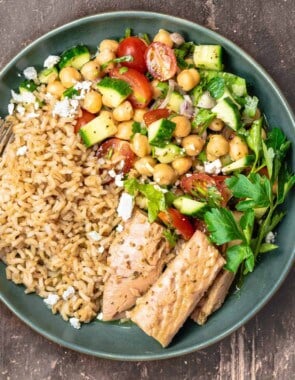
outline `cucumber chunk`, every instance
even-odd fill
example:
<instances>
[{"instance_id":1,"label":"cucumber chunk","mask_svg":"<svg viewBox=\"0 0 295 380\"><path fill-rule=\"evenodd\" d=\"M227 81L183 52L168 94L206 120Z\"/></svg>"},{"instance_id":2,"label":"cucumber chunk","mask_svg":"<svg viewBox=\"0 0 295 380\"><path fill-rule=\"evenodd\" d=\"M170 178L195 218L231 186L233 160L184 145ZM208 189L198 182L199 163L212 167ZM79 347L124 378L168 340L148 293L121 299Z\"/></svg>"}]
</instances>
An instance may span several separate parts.
<instances>
[{"instance_id":1,"label":"cucumber chunk","mask_svg":"<svg viewBox=\"0 0 295 380\"><path fill-rule=\"evenodd\" d=\"M200 73L201 77L209 82L212 78L216 77L222 77L225 81L226 86L227 86L232 94L238 97L242 97L247 95L247 89L246 80L243 78L239 76L232 74L233 73L224 72L209 70L200 70Z\"/></svg>"},{"instance_id":2,"label":"cucumber chunk","mask_svg":"<svg viewBox=\"0 0 295 380\"><path fill-rule=\"evenodd\" d=\"M211 112L216 113L218 119L222 119L224 123L234 130L238 129L240 125L240 117L239 110L237 106L230 98L226 97L218 102L216 106L212 108Z\"/></svg>"},{"instance_id":3,"label":"cucumber chunk","mask_svg":"<svg viewBox=\"0 0 295 380\"><path fill-rule=\"evenodd\" d=\"M175 123L167 119L162 118L150 124L148 130L148 138L150 145L162 147L171 140L173 132L174 132L176 125Z\"/></svg>"},{"instance_id":4,"label":"cucumber chunk","mask_svg":"<svg viewBox=\"0 0 295 380\"><path fill-rule=\"evenodd\" d=\"M99 90L102 94L105 100L104 104L108 104L111 107L116 107L124 101L132 92L132 90L128 83L120 79L112 78L108 77L104 77L98 84L97 86Z\"/></svg>"},{"instance_id":5,"label":"cucumber chunk","mask_svg":"<svg viewBox=\"0 0 295 380\"><path fill-rule=\"evenodd\" d=\"M197 201L192 199L185 196L180 196L174 200L173 204L182 214L190 216L199 216L203 214L207 207L207 203Z\"/></svg>"},{"instance_id":6,"label":"cucumber chunk","mask_svg":"<svg viewBox=\"0 0 295 380\"><path fill-rule=\"evenodd\" d=\"M222 100L222 99L229 98L237 107L239 110L241 107L242 106L238 103L236 101L230 92L228 88L225 88L223 95L216 101L218 102Z\"/></svg>"},{"instance_id":7,"label":"cucumber chunk","mask_svg":"<svg viewBox=\"0 0 295 380\"><path fill-rule=\"evenodd\" d=\"M93 145L102 141L109 137L115 135L117 131L117 128L109 112L105 111L102 111L99 116L98 116L82 127L79 131L79 133L83 141L87 148L93 146Z\"/></svg>"},{"instance_id":8,"label":"cucumber chunk","mask_svg":"<svg viewBox=\"0 0 295 380\"><path fill-rule=\"evenodd\" d=\"M48 68L41 71L38 76L40 83L47 84L57 79L58 77L58 71L56 67L50 67L52 68Z\"/></svg>"},{"instance_id":9,"label":"cucumber chunk","mask_svg":"<svg viewBox=\"0 0 295 380\"><path fill-rule=\"evenodd\" d=\"M179 113L180 111L180 107L183 102L184 99L182 95L179 93L175 91L171 93L171 95L167 105L167 108L174 112Z\"/></svg>"},{"instance_id":10,"label":"cucumber chunk","mask_svg":"<svg viewBox=\"0 0 295 380\"><path fill-rule=\"evenodd\" d=\"M64 68L65 67L71 66L77 69L78 70L80 70L82 66L90 60L91 56L89 51L87 47L83 45L77 45L63 52L60 58L59 64L58 65L60 69Z\"/></svg>"},{"instance_id":11,"label":"cucumber chunk","mask_svg":"<svg viewBox=\"0 0 295 380\"><path fill-rule=\"evenodd\" d=\"M253 164L254 160L254 156L252 155L248 155L244 157L227 165L222 168L222 172L225 174L230 172L244 169L249 166Z\"/></svg>"},{"instance_id":12,"label":"cucumber chunk","mask_svg":"<svg viewBox=\"0 0 295 380\"><path fill-rule=\"evenodd\" d=\"M19 86L19 92L22 93L27 92L31 92L35 91L37 87L36 83L32 80L24 80Z\"/></svg>"},{"instance_id":13,"label":"cucumber chunk","mask_svg":"<svg viewBox=\"0 0 295 380\"><path fill-rule=\"evenodd\" d=\"M161 163L170 163L175 160L175 159L180 157L184 154L182 149L178 146L174 144L167 144L164 148L158 147L154 147L153 150L153 154L156 159Z\"/></svg>"},{"instance_id":14,"label":"cucumber chunk","mask_svg":"<svg viewBox=\"0 0 295 380\"><path fill-rule=\"evenodd\" d=\"M197 45L194 50L193 59L194 63L197 68L201 68L211 70L215 70L220 71L223 69L222 58L222 47L219 45Z\"/></svg>"}]
</instances>

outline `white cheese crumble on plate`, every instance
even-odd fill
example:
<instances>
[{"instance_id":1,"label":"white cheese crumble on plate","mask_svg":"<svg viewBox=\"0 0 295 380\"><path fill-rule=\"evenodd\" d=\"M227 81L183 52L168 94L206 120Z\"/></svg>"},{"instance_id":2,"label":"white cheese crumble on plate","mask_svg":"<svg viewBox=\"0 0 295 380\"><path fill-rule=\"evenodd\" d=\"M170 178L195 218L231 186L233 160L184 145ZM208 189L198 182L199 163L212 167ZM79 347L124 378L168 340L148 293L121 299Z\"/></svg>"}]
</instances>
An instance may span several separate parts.
<instances>
[{"instance_id":1,"label":"white cheese crumble on plate","mask_svg":"<svg viewBox=\"0 0 295 380\"><path fill-rule=\"evenodd\" d=\"M120 198L118 207L117 208L117 212L120 217L125 221L129 219L131 217L133 209L134 204L133 200L133 196L125 192L123 192ZM118 227L119 227L118 225L117 229L118 231Z\"/></svg>"},{"instance_id":2,"label":"white cheese crumble on plate","mask_svg":"<svg viewBox=\"0 0 295 380\"><path fill-rule=\"evenodd\" d=\"M123 178L123 174L119 174L115 176L115 185L118 187L123 187L124 183Z\"/></svg>"},{"instance_id":3,"label":"white cheese crumble on plate","mask_svg":"<svg viewBox=\"0 0 295 380\"><path fill-rule=\"evenodd\" d=\"M99 314L98 312L97 319L99 320L103 320L103 314L101 311Z\"/></svg>"},{"instance_id":4,"label":"white cheese crumble on plate","mask_svg":"<svg viewBox=\"0 0 295 380\"><path fill-rule=\"evenodd\" d=\"M45 304L46 304L48 308L50 308L55 305L58 301L60 297L56 294L49 294L49 296L43 300Z\"/></svg>"},{"instance_id":5,"label":"white cheese crumble on plate","mask_svg":"<svg viewBox=\"0 0 295 380\"><path fill-rule=\"evenodd\" d=\"M73 328L78 329L80 329L81 325L81 324L78 318L73 317L69 319L69 322Z\"/></svg>"},{"instance_id":6,"label":"white cheese crumble on plate","mask_svg":"<svg viewBox=\"0 0 295 380\"><path fill-rule=\"evenodd\" d=\"M204 169L206 173L211 174L219 174L222 168L222 164L220 159L217 159L211 162L204 162Z\"/></svg>"},{"instance_id":7,"label":"white cheese crumble on plate","mask_svg":"<svg viewBox=\"0 0 295 380\"><path fill-rule=\"evenodd\" d=\"M23 75L24 75L26 79L35 81L36 80L38 75L37 76L37 72L35 68L33 67L28 67L23 71Z\"/></svg>"},{"instance_id":8,"label":"white cheese crumble on plate","mask_svg":"<svg viewBox=\"0 0 295 380\"><path fill-rule=\"evenodd\" d=\"M12 98L15 102L20 103L35 103L36 98L34 94L28 91L23 92L22 94L18 94L12 90L11 91Z\"/></svg>"},{"instance_id":9,"label":"white cheese crumble on plate","mask_svg":"<svg viewBox=\"0 0 295 380\"><path fill-rule=\"evenodd\" d=\"M60 61L60 57L55 55L49 55L45 60L43 66L47 68L51 68L57 64Z\"/></svg>"},{"instance_id":10,"label":"white cheese crumble on plate","mask_svg":"<svg viewBox=\"0 0 295 380\"><path fill-rule=\"evenodd\" d=\"M116 230L117 232L121 232L125 229L124 228L120 223L119 225L117 225Z\"/></svg>"},{"instance_id":11,"label":"white cheese crumble on plate","mask_svg":"<svg viewBox=\"0 0 295 380\"><path fill-rule=\"evenodd\" d=\"M15 105L13 103L9 103L11 104L8 104L8 111L9 115L12 115L13 114Z\"/></svg>"},{"instance_id":12,"label":"white cheese crumble on plate","mask_svg":"<svg viewBox=\"0 0 295 380\"><path fill-rule=\"evenodd\" d=\"M116 176L116 174L115 170L112 169L108 171L109 176L113 178L117 177Z\"/></svg>"},{"instance_id":13,"label":"white cheese crumble on plate","mask_svg":"<svg viewBox=\"0 0 295 380\"><path fill-rule=\"evenodd\" d=\"M87 233L88 238L94 241L98 241L102 239L102 237L98 232L94 231L91 231Z\"/></svg>"},{"instance_id":14,"label":"white cheese crumble on plate","mask_svg":"<svg viewBox=\"0 0 295 380\"><path fill-rule=\"evenodd\" d=\"M265 242L269 244L274 244L275 242L275 237L276 239L275 232L274 234L271 230L266 236L265 238Z\"/></svg>"},{"instance_id":15,"label":"white cheese crumble on plate","mask_svg":"<svg viewBox=\"0 0 295 380\"><path fill-rule=\"evenodd\" d=\"M71 286L69 286L63 293L62 297L65 301L69 299L71 296L75 294L75 289Z\"/></svg>"},{"instance_id":16,"label":"white cheese crumble on plate","mask_svg":"<svg viewBox=\"0 0 295 380\"><path fill-rule=\"evenodd\" d=\"M16 152L16 156L22 156L26 154L28 147L26 145L22 145L24 146L19 147Z\"/></svg>"},{"instance_id":17,"label":"white cheese crumble on plate","mask_svg":"<svg viewBox=\"0 0 295 380\"><path fill-rule=\"evenodd\" d=\"M101 246L97 249L98 253L102 254L104 252L105 248L102 246Z\"/></svg>"},{"instance_id":18,"label":"white cheese crumble on plate","mask_svg":"<svg viewBox=\"0 0 295 380\"><path fill-rule=\"evenodd\" d=\"M79 104L79 100L65 98L65 99L56 102L55 104L52 112L53 116L57 115L63 117L73 117L77 112Z\"/></svg>"}]
</instances>

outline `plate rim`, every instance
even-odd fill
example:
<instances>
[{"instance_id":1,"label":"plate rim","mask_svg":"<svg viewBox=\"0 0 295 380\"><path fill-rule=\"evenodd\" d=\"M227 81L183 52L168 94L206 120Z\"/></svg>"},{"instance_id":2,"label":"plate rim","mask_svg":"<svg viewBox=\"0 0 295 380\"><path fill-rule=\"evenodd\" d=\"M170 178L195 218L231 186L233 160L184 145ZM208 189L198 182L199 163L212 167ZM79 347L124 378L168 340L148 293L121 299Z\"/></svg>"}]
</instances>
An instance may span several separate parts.
<instances>
[{"instance_id":1,"label":"plate rim","mask_svg":"<svg viewBox=\"0 0 295 380\"><path fill-rule=\"evenodd\" d=\"M162 360L177 357L203 349L212 345L220 341L231 334L242 326L255 316L270 300L279 289L283 283L291 269L295 256L295 243L285 267L265 298L258 302L254 308L243 318L231 327L218 335L213 337L202 344L197 343L188 348L177 349L171 352L165 351L163 348L163 353L139 355L129 355L105 352L84 348L74 343L70 343L61 338L57 337L31 322L29 318L24 317L2 294L0 288L0 301L15 315L23 322L33 330L47 339L64 347L81 353L106 359L130 361L143 361ZM25 54L31 50L34 46L43 41L82 22L86 23L90 21L102 18L131 17L154 17L158 19L181 23L191 28L196 27L211 37L221 39L221 44L233 48L251 64L256 66L259 72L269 84L283 103L294 130L295 132L295 119L291 107L282 92L280 88L267 72L262 65L258 63L250 54L229 39L218 33L193 21L163 13L157 12L130 10L103 12L79 18L64 24L42 35L34 40L12 58L0 71L0 80L13 65Z\"/></svg>"}]
</instances>

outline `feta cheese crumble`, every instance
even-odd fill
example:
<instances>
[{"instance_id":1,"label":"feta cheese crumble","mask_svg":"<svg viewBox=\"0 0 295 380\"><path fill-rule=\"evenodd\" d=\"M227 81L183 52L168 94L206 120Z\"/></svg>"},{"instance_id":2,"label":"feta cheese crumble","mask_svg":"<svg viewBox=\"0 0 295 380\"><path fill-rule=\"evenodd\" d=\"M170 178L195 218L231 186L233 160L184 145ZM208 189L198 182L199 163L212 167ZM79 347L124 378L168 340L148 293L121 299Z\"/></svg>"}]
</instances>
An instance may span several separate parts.
<instances>
[{"instance_id":1,"label":"feta cheese crumble","mask_svg":"<svg viewBox=\"0 0 295 380\"><path fill-rule=\"evenodd\" d=\"M13 114L15 105L13 103L9 103L11 104L8 104L8 111L9 115L12 115Z\"/></svg>"},{"instance_id":2,"label":"feta cheese crumble","mask_svg":"<svg viewBox=\"0 0 295 380\"><path fill-rule=\"evenodd\" d=\"M101 311L99 314L98 312L97 319L99 320L103 320L103 314Z\"/></svg>"},{"instance_id":3,"label":"feta cheese crumble","mask_svg":"<svg viewBox=\"0 0 295 380\"><path fill-rule=\"evenodd\" d=\"M45 60L43 64L44 67L47 68L51 68L57 64L60 60L60 57L55 55L49 55Z\"/></svg>"},{"instance_id":4,"label":"feta cheese crumble","mask_svg":"<svg viewBox=\"0 0 295 380\"><path fill-rule=\"evenodd\" d=\"M22 156L26 154L28 148L25 144L24 146L19 147L16 152L16 156Z\"/></svg>"},{"instance_id":5,"label":"feta cheese crumble","mask_svg":"<svg viewBox=\"0 0 295 380\"><path fill-rule=\"evenodd\" d=\"M12 90L11 91L12 98L15 102L20 103L35 103L36 98L34 94L28 91L23 92L22 94L18 94Z\"/></svg>"},{"instance_id":6,"label":"feta cheese crumble","mask_svg":"<svg viewBox=\"0 0 295 380\"><path fill-rule=\"evenodd\" d=\"M206 173L211 174L219 174L222 168L222 164L220 160L221 159L217 159L211 162L204 162L204 169Z\"/></svg>"},{"instance_id":7,"label":"feta cheese crumble","mask_svg":"<svg viewBox=\"0 0 295 380\"><path fill-rule=\"evenodd\" d=\"M115 176L115 185L118 187L123 187L124 183L123 179L122 181L123 177L123 174L119 174Z\"/></svg>"},{"instance_id":8,"label":"feta cheese crumble","mask_svg":"<svg viewBox=\"0 0 295 380\"><path fill-rule=\"evenodd\" d=\"M76 95L72 98L77 99L84 99L86 94L91 90L92 81L82 81L82 82L78 82L74 85L74 89L80 92L79 95Z\"/></svg>"},{"instance_id":9,"label":"feta cheese crumble","mask_svg":"<svg viewBox=\"0 0 295 380\"><path fill-rule=\"evenodd\" d=\"M118 207L117 208L117 212L120 217L125 221L129 219L131 217L133 209L134 204L133 200L133 196L125 192L123 192L120 198Z\"/></svg>"},{"instance_id":10,"label":"feta cheese crumble","mask_svg":"<svg viewBox=\"0 0 295 380\"><path fill-rule=\"evenodd\" d=\"M63 293L62 297L65 301L69 299L73 294L74 296L75 290L72 286L69 286Z\"/></svg>"},{"instance_id":11,"label":"feta cheese crumble","mask_svg":"<svg viewBox=\"0 0 295 380\"><path fill-rule=\"evenodd\" d=\"M97 249L98 253L102 254L104 251L105 250L103 246L101 246Z\"/></svg>"},{"instance_id":12,"label":"feta cheese crumble","mask_svg":"<svg viewBox=\"0 0 295 380\"><path fill-rule=\"evenodd\" d=\"M73 328L78 329L80 329L81 325L81 324L78 318L73 317L69 319L69 322Z\"/></svg>"},{"instance_id":13,"label":"feta cheese crumble","mask_svg":"<svg viewBox=\"0 0 295 380\"><path fill-rule=\"evenodd\" d=\"M19 104L18 104L16 108L16 110L22 117L25 113L25 108Z\"/></svg>"},{"instance_id":14,"label":"feta cheese crumble","mask_svg":"<svg viewBox=\"0 0 295 380\"><path fill-rule=\"evenodd\" d=\"M90 231L90 233L89 231L87 235L88 237L88 238L94 241L98 241L102 239L102 237L98 232L94 231Z\"/></svg>"},{"instance_id":15,"label":"feta cheese crumble","mask_svg":"<svg viewBox=\"0 0 295 380\"><path fill-rule=\"evenodd\" d=\"M49 296L43 300L47 307L50 308L54 306L58 301L60 297L56 294L49 294Z\"/></svg>"},{"instance_id":16,"label":"feta cheese crumble","mask_svg":"<svg viewBox=\"0 0 295 380\"><path fill-rule=\"evenodd\" d=\"M276 238L275 234L271 231L266 235L265 240L265 242L269 244L274 244L275 242L275 238Z\"/></svg>"},{"instance_id":17,"label":"feta cheese crumble","mask_svg":"<svg viewBox=\"0 0 295 380\"><path fill-rule=\"evenodd\" d=\"M73 117L77 112L79 104L79 100L65 98L65 99L56 102L55 104L52 112L53 116L57 115L63 117Z\"/></svg>"},{"instance_id":18,"label":"feta cheese crumble","mask_svg":"<svg viewBox=\"0 0 295 380\"><path fill-rule=\"evenodd\" d=\"M117 226L116 231L118 232L122 232L124 229L124 227L120 224L118 225Z\"/></svg>"},{"instance_id":19,"label":"feta cheese crumble","mask_svg":"<svg viewBox=\"0 0 295 380\"><path fill-rule=\"evenodd\" d=\"M116 176L116 174L115 170L112 169L108 171L109 176L113 178L117 177Z\"/></svg>"},{"instance_id":20,"label":"feta cheese crumble","mask_svg":"<svg viewBox=\"0 0 295 380\"><path fill-rule=\"evenodd\" d=\"M35 81L37 78L37 72L35 68L33 67L28 67L23 71L23 75L24 75L26 79Z\"/></svg>"}]
</instances>

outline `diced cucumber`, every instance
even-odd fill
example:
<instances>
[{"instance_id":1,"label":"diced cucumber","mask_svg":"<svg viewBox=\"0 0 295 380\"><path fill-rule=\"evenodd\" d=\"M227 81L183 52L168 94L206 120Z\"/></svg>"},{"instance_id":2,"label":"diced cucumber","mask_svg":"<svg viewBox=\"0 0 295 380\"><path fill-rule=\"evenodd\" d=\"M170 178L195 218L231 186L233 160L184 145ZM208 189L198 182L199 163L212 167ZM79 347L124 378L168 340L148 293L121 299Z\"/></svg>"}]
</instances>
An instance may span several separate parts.
<instances>
[{"instance_id":1,"label":"diced cucumber","mask_svg":"<svg viewBox=\"0 0 295 380\"><path fill-rule=\"evenodd\" d=\"M37 87L36 83L32 80L24 80L19 86L19 92L22 93L27 92L31 92L35 91Z\"/></svg>"},{"instance_id":2,"label":"diced cucumber","mask_svg":"<svg viewBox=\"0 0 295 380\"><path fill-rule=\"evenodd\" d=\"M175 123L167 119L162 118L150 124L148 128L148 138L150 145L162 147L171 140L173 132L174 132L176 125Z\"/></svg>"},{"instance_id":3,"label":"diced cucumber","mask_svg":"<svg viewBox=\"0 0 295 380\"><path fill-rule=\"evenodd\" d=\"M60 58L59 64L58 65L60 69L64 68L65 67L71 66L79 70L80 70L83 65L89 61L91 57L90 53L88 49L85 45L77 45L63 52Z\"/></svg>"},{"instance_id":4,"label":"diced cucumber","mask_svg":"<svg viewBox=\"0 0 295 380\"><path fill-rule=\"evenodd\" d=\"M223 69L222 58L222 47L219 45L197 45L194 50L193 59L194 63L197 68L201 68L211 70L215 70L220 71Z\"/></svg>"},{"instance_id":5,"label":"diced cucumber","mask_svg":"<svg viewBox=\"0 0 295 380\"><path fill-rule=\"evenodd\" d=\"M158 147L154 147L153 150L153 154L155 158L157 158L158 161L162 163L170 163L176 159L177 158L182 156L183 154L183 150L178 146L174 144L167 144L164 148Z\"/></svg>"},{"instance_id":6,"label":"diced cucumber","mask_svg":"<svg viewBox=\"0 0 295 380\"><path fill-rule=\"evenodd\" d=\"M82 127L79 131L81 137L86 147L90 147L97 143L103 141L103 140L116 134L117 128L109 112L105 111L102 111L99 116L98 116Z\"/></svg>"},{"instance_id":7,"label":"diced cucumber","mask_svg":"<svg viewBox=\"0 0 295 380\"><path fill-rule=\"evenodd\" d=\"M56 67L52 67L42 70L38 75L38 76L40 83L47 84L57 79L58 77L58 71Z\"/></svg>"},{"instance_id":8,"label":"diced cucumber","mask_svg":"<svg viewBox=\"0 0 295 380\"><path fill-rule=\"evenodd\" d=\"M238 103L236 101L230 92L228 88L225 88L223 95L216 101L218 102L225 98L229 98L237 107L239 110L241 107L242 106Z\"/></svg>"},{"instance_id":9,"label":"diced cucumber","mask_svg":"<svg viewBox=\"0 0 295 380\"><path fill-rule=\"evenodd\" d=\"M227 125L234 130L238 129L240 125L240 117L239 110L236 104L232 102L232 100L231 99L227 97L219 101L215 107L213 107L211 111L217 115L217 118L221 119Z\"/></svg>"},{"instance_id":10,"label":"diced cucumber","mask_svg":"<svg viewBox=\"0 0 295 380\"><path fill-rule=\"evenodd\" d=\"M132 90L128 83L120 79L112 78L108 77L104 77L98 84L97 86L99 90L105 99L104 103L112 107L116 107L124 101L132 92Z\"/></svg>"},{"instance_id":11,"label":"diced cucumber","mask_svg":"<svg viewBox=\"0 0 295 380\"><path fill-rule=\"evenodd\" d=\"M233 171L240 170L244 169L254 163L254 156L252 155L248 155L244 157L227 165L222 168L222 172L225 174Z\"/></svg>"},{"instance_id":12,"label":"diced cucumber","mask_svg":"<svg viewBox=\"0 0 295 380\"><path fill-rule=\"evenodd\" d=\"M167 108L174 112L179 113L180 111L181 104L182 104L184 99L182 95L179 93L175 91L171 93L171 95L167 105Z\"/></svg>"},{"instance_id":13,"label":"diced cucumber","mask_svg":"<svg viewBox=\"0 0 295 380\"><path fill-rule=\"evenodd\" d=\"M199 216L203 214L207 207L207 203L197 201L192 199L185 196L180 196L174 200L173 204L182 214L190 216Z\"/></svg>"},{"instance_id":14,"label":"diced cucumber","mask_svg":"<svg viewBox=\"0 0 295 380\"><path fill-rule=\"evenodd\" d=\"M247 95L247 91L246 80L243 78L239 76L232 74L233 73L224 72L209 70L200 70L201 79L202 78L209 82L212 78L216 77L216 76L224 78L226 86L227 86L232 94L238 97L242 97Z\"/></svg>"}]
</instances>

